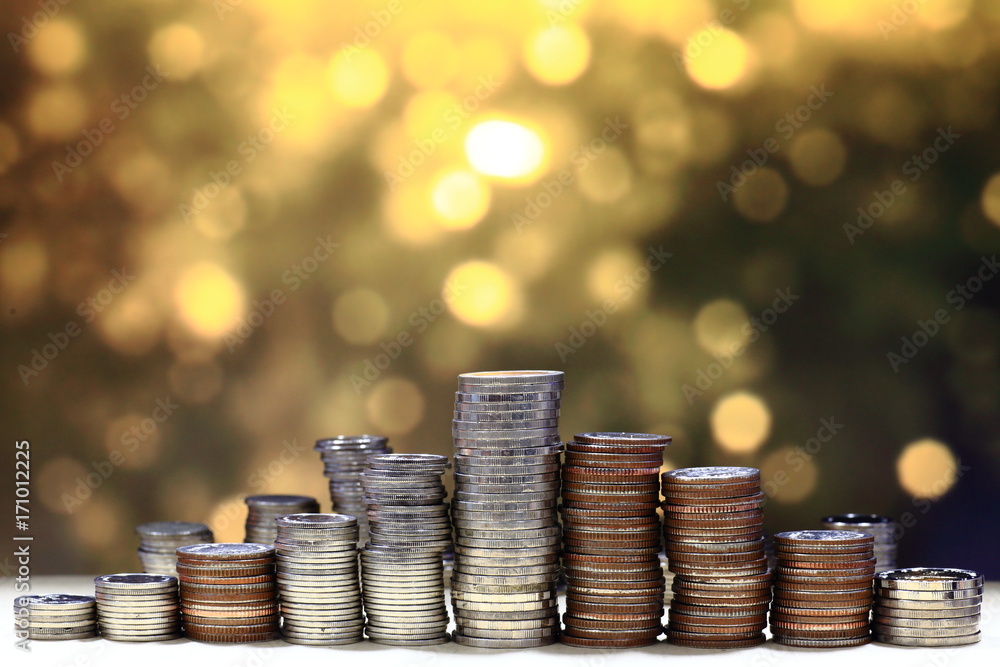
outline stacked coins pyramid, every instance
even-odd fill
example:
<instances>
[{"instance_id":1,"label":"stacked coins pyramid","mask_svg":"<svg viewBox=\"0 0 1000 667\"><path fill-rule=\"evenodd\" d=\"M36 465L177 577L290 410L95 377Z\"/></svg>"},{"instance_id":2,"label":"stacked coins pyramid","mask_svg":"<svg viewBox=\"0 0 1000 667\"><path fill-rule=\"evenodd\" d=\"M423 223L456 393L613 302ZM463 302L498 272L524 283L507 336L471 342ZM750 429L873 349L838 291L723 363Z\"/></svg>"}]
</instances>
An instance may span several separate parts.
<instances>
[{"instance_id":1,"label":"stacked coins pyramid","mask_svg":"<svg viewBox=\"0 0 1000 667\"><path fill-rule=\"evenodd\" d=\"M448 641L447 625L449 620L445 601L442 554L451 544L451 531L445 490L441 477L450 465L446 456L426 454L383 454L370 456L365 470L360 476L370 524L369 540L362 549L362 579L365 610L367 617L366 634L372 642L403 646L412 646L444 643Z\"/></svg>"},{"instance_id":2,"label":"stacked coins pyramid","mask_svg":"<svg viewBox=\"0 0 1000 667\"><path fill-rule=\"evenodd\" d=\"M246 643L272 640L279 637L279 608L275 575L275 548L271 545L244 543L218 543L186 546L177 549L182 619L186 636L195 641L222 643Z\"/></svg>"},{"instance_id":3,"label":"stacked coins pyramid","mask_svg":"<svg viewBox=\"0 0 1000 667\"><path fill-rule=\"evenodd\" d=\"M573 646L623 648L653 644L662 632L664 577L659 555L661 548L661 527L657 509L659 505L659 477L664 448L672 441L668 436L628 433L582 433L566 444L562 478L563 566L567 584L562 642Z\"/></svg>"},{"instance_id":4,"label":"stacked coins pyramid","mask_svg":"<svg viewBox=\"0 0 1000 667\"><path fill-rule=\"evenodd\" d=\"M778 564L775 572L774 597L770 618L772 635L777 643L798 647L829 648L861 645L871 641L869 626L875 561L873 553L873 538L870 534L848 531L817 530L778 533L774 537L774 549Z\"/></svg>"},{"instance_id":5,"label":"stacked coins pyramid","mask_svg":"<svg viewBox=\"0 0 1000 667\"><path fill-rule=\"evenodd\" d=\"M982 636L979 628L984 582L983 576L974 571L954 568L932 568L919 567L893 570L880 573L875 577L875 594L872 631L877 642L906 646L958 646L979 642Z\"/></svg>"},{"instance_id":6,"label":"stacked coins pyramid","mask_svg":"<svg viewBox=\"0 0 1000 667\"><path fill-rule=\"evenodd\" d=\"M558 635L558 607L556 591L559 575L560 536L557 509L560 483L558 457L561 446L558 431L560 400L564 382L563 373L555 371L505 371L460 374L453 425L455 453L455 492L452 504L452 516L455 529L454 568L451 579L451 598L456 624L454 639L459 644L490 648L521 648L554 644Z\"/></svg>"},{"instance_id":7,"label":"stacked coins pyramid","mask_svg":"<svg viewBox=\"0 0 1000 667\"><path fill-rule=\"evenodd\" d=\"M316 499L308 496L292 495L257 495L245 497L245 501L248 507L248 516L246 522L244 543L273 544L277 536L277 527L274 521L279 517L292 514L307 513L319 513L319 505Z\"/></svg>"},{"instance_id":8,"label":"stacked coins pyramid","mask_svg":"<svg viewBox=\"0 0 1000 667\"><path fill-rule=\"evenodd\" d=\"M176 576L176 549L183 546L214 542L213 532L206 525L199 523L176 521L160 521L138 525L135 530L140 539L138 553L144 572L164 574Z\"/></svg>"},{"instance_id":9,"label":"stacked coins pyramid","mask_svg":"<svg viewBox=\"0 0 1000 667\"><path fill-rule=\"evenodd\" d=\"M355 517L337 514L304 513L277 518L276 561L276 576L283 620L282 635L290 643L313 645L336 645L353 643L363 640L364 617L362 611L357 558L358 525Z\"/></svg>"},{"instance_id":10,"label":"stacked coins pyramid","mask_svg":"<svg viewBox=\"0 0 1000 667\"><path fill-rule=\"evenodd\" d=\"M84 639L97 636L98 627L95 598L88 596L57 594L27 595L16 598L14 602L14 630L19 639L24 638L31 640L59 640Z\"/></svg>"},{"instance_id":11,"label":"stacked coins pyramid","mask_svg":"<svg viewBox=\"0 0 1000 667\"><path fill-rule=\"evenodd\" d=\"M763 514L760 475L758 469L741 467L701 467L675 470L662 475L665 547L670 569L674 574L667 635L669 643L693 648L738 648L758 645L766 640L762 632L767 626L767 610L770 599L771 574L768 569L762 533Z\"/></svg>"},{"instance_id":12,"label":"stacked coins pyramid","mask_svg":"<svg viewBox=\"0 0 1000 667\"><path fill-rule=\"evenodd\" d=\"M876 560L876 573L897 568L898 537L900 530L899 524L891 518L872 514L847 513L847 514L829 516L822 519L823 527L830 530L838 530L860 532L871 534L874 538L874 553Z\"/></svg>"},{"instance_id":13,"label":"stacked coins pyramid","mask_svg":"<svg viewBox=\"0 0 1000 667\"><path fill-rule=\"evenodd\" d=\"M137 642L160 641L182 637L177 578L169 575L138 573L125 573L101 576L94 578L99 629L102 636L111 640Z\"/></svg>"},{"instance_id":14,"label":"stacked coins pyramid","mask_svg":"<svg viewBox=\"0 0 1000 667\"><path fill-rule=\"evenodd\" d=\"M329 485L333 512L354 516L358 519L359 532L359 544L364 544L368 538L368 523L362 488L358 476L365 468L367 457L374 454L392 453L387 437L374 435L340 435L335 437L318 440L313 448L319 452L324 465L324 475L330 479Z\"/></svg>"}]
</instances>

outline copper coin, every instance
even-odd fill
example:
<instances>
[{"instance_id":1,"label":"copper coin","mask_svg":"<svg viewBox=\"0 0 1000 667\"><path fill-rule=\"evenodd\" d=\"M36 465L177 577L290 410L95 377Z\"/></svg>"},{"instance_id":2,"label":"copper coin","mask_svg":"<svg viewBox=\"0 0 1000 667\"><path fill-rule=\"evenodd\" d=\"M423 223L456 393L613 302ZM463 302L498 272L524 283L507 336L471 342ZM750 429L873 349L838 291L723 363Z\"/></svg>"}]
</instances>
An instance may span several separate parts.
<instances>
[{"instance_id":1,"label":"copper coin","mask_svg":"<svg viewBox=\"0 0 1000 667\"><path fill-rule=\"evenodd\" d=\"M660 635L663 631L662 626L658 623L651 627L634 629L635 630L622 630L618 629L606 630L568 626L564 630L563 635L576 638L593 639L613 639L618 640L641 639L654 639Z\"/></svg>"},{"instance_id":2,"label":"copper coin","mask_svg":"<svg viewBox=\"0 0 1000 667\"><path fill-rule=\"evenodd\" d=\"M262 575L238 577L213 577L203 576L177 575L180 581L187 584L230 585L238 584L242 585L251 584L261 584L275 581L273 572Z\"/></svg>"},{"instance_id":3,"label":"copper coin","mask_svg":"<svg viewBox=\"0 0 1000 667\"><path fill-rule=\"evenodd\" d=\"M765 494L762 491L743 496L731 497L705 497L679 498L679 501L669 499L663 503L672 507L693 507L702 508L709 510L714 507L719 511L727 511L720 508L731 504L752 503L762 503L765 498ZM683 494L683 491L675 491L671 496L677 500L679 495Z\"/></svg>"},{"instance_id":4,"label":"copper coin","mask_svg":"<svg viewBox=\"0 0 1000 667\"><path fill-rule=\"evenodd\" d=\"M661 489L666 502L671 503L689 499L697 500L715 498L729 498L754 496L761 493L760 482L705 484L679 484L671 482L665 482L661 484Z\"/></svg>"},{"instance_id":5,"label":"copper coin","mask_svg":"<svg viewBox=\"0 0 1000 667\"><path fill-rule=\"evenodd\" d=\"M709 596L681 594L675 593L671 602L694 605L706 605L715 607L722 610L729 609L741 609L768 604L771 600L770 595L763 595L754 597L738 598L716 598Z\"/></svg>"},{"instance_id":6,"label":"copper coin","mask_svg":"<svg viewBox=\"0 0 1000 667\"><path fill-rule=\"evenodd\" d=\"M870 643L873 638L869 635L865 635L857 637L844 639L802 639L787 637L774 636L774 640L777 644L803 648L837 648L857 646Z\"/></svg>"},{"instance_id":7,"label":"copper coin","mask_svg":"<svg viewBox=\"0 0 1000 667\"><path fill-rule=\"evenodd\" d=\"M210 566L202 567L178 562L176 568L179 575L191 577L251 577L269 574L275 572L275 565L271 562L256 566L229 567L221 568Z\"/></svg>"},{"instance_id":8,"label":"copper coin","mask_svg":"<svg viewBox=\"0 0 1000 667\"><path fill-rule=\"evenodd\" d=\"M194 632L189 632L185 629L185 636L192 640L207 643L256 643L276 640L280 638L280 633L276 630L269 632L239 635L222 635Z\"/></svg>"},{"instance_id":9,"label":"copper coin","mask_svg":"<svg viewBox=\"0 0 1000 667\"><path fill-rule=\"evenodd\" d=\"M671 644L683 647L692 648L719 649L732 649L747 648L761 645L766 642L766 637L761 633L755 637L747 639L722 639L718 640L706 639L687 639L677 635L672 636L668 633L667 641Z\"/></svg>"},{"instance_id":10,"label":"copper coin","mask_svg":"<svg viewBox=\"0 0 1000 667\"><path fill-rule=\"evenodd\" d=\"M565 553L562 556L563 560L572 563L607 563L611 564L620 563L644 563L649 562L650 557L646 555L636 554L625 554L612 556Z\"/></svg>"},{"instance_id":11,"label":"copper coin","mask_svg":"<svg viewBox=\"0 0 1000 667\"><path fill-rule=\"evenodd\" d=\"M692 581L682 577L675 578L672 584L672 589L677 592L692 594L700 592L719 597L736 597L740 596L770 594L771 588L768 582L764 582L749 584L742 583L734 585Z\"/></svg>"},{"instance_id":12,"label":"copper coin","mask_svg":"<svg viewBox=\"0 0 1000 667\"><path fill-rule=\"evenodd\" d=\"M870 605L860 605L844 607L831 606L827 607L799 606L792 605L793 601L774 602L771 608L773 612L802 617L807 616L813 616L817 617L845 615L867 614L870 610Z\"/></svg>"},{"instance_id":13,"label":"copper coin","mask_svg":"<svg viewBox=\"0 0 1000 667\"><path fill-rule=\"evenodd\" d=\"M567 604L571 598L574 602L591 603L597 603L606 602L609 598L624 604L645 604L654 603L663 604L663 596L661 592L653 595L623 595L621 594L612 596L580 594L573 591L566 591Z\"/></svg>"},{"instance_id":14,"label":"copper coin","mask_svg":"<svg viewBox=\"0 0 1000 667\"><path fill-rule=\"evenodd\" d=\"M592 648L629 648L645 646L656 643L656 638L630 639L591 639L571 636L566 634L559 636L559 640L563 645Z\"/></svg>"},{"instance_id":15,"label":"copper coin","mask_svg":"<svg viewBox=\"0 0 1000 667\"><path fill-rule=\"evenodd\" d=\"M759 614L766 614L770 605L767 601L761 602L751 605L728 608L724 608L712 605L688 604L672 600L670 606L670 610L676 610L691 616L707 616L711 617L730 616L742 617Z\"/></svg>"},{"instance_id":16,"label":"copper coin","mask_svg":"<svg viewBox=\"0 0 1000 667\"><path fill-rule=\"evenodd\" d=\"M869 624L866 620L852 623L822 625L824 624L810 624L775 622L770 623L772 635L805 639L812 638L851 638L869 634Z\"/></svg>"},{"instance_id":17,"label":"copper coin","mask_svg":"<svg viewBox=\"0 0 1000 667\"><path fill-rule=\"evenodd\" d=\"M694 554L681 552L677 552L671 549L667 549L667 556L670 562L702 564L735 563L743 563L757 561L764 557L764 553L763 546L756 551L752 552L722 553L714 553L716 554L702 553Z\"/></svg>"},{"instance_id":18,"label":"copper coin","mask_svg":"<svg viewBox=\"0 0 1000 667\"><path fill-rule=\"evenodd\" d=\"M596 603L579 602L567 597L566 602L567 610L577 615L596 614L614 614L643 616L649 614L658 613L662 616L664 606L662 598L657 601L640 604L624 604L618 603L613 600Z\"/></svg>"},{"instance_id":19,"label":"copper coin","mask_svg":"<svg viewBox=\"0 0 1000 667\"><path fill-rule=\"evenodd\" d=\"M791 561L781 558L779 561L781 567L790 572L800 569L807 570L837 570L842 569L846 570L874 568L876 562L876 558L845 561L819 561L815 562L803 561Z\"/></svg>"},{"instance_id":20,"label":"copper coin","mask_svg":"<svg viewBox=\"0 0 1000 667\"><path fill-rule=\"evenodd\" d=\"M675 621L681 624L696 626L714 626L725 627L759 625L766 628L768 614L764 612L760 612L739 616L726 615L717 617L687 614L671 607L669 611L669 619L672 625Z\"/></svg>"},{"instance_id":21,"label":"copper coin","mask_svg":"<svg viewBox=\"0 0 1000 667\"><path fill-rule=\"evenodd\" d=\"M707 641L718 640L723 640L723 636L728 640L745 640L754 639L761 634L760 630L753 630L749 631L728 633L722 636L701 632L693 632L674 629L669 626L667 628L668 640L678 639L689 640L703 640Z\"/></svg>"},{"instance_id":22,"label":"copper coin","mask_svg":"<svg viewBox=\"0 0 1000 667\"><path fill-rule=\"evenodd\" d=\"M694 505L672 504L664 503L661 507L664 513L678 516L693 515L699 516L708 514L723 513L728 514L759 510L761 506L760 501L755 498L750 501L739 500L739 502L734 502L722 505Z\"/></svg>"}]
</instances>

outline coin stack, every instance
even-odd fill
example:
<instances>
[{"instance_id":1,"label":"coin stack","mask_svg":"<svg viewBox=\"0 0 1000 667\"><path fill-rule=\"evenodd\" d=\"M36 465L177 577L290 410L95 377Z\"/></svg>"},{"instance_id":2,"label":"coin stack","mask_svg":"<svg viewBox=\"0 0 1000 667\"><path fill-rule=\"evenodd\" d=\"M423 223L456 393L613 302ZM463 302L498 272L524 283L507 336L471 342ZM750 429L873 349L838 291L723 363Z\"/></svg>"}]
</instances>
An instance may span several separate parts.
<instances>
[{"instance_id":1,"label":"coin stack","mask_svg":"<svg viewBox=\"0 0 1000 667\"><path fill-rule=\"evenodd\" d=\"M778 565L775 572L774 597L770 619L772 636L777 643L791 646L815 648L829 648L861 645L870 642L869 621L875 563L873 552L873 537L869 534L850 531L817 530L785 532L774 535L774 547Z\"/></svg>"},{"instance_id":2,"label":"coin stack","mask_svg":"<svg viewBox=\"0 0 1000 667\"><path fill-rule=\"evenodd\" d=\"M558 633L558 607L556 589L559 577L560 536L557 509L560 483L558 457L561 446L557 427L564 378L562 371L504 371L460 374L453 425L455 453L455 492L452 504L452 516L456 534L451 598L457 628L453 639L459 644L490 648L523 648L555 643Z\"/></svg>"},{"instance_id":3,"label":"coin stack","mask_svg":"<svg viewBox=\"0 0 1000 667\"><path fill-rule=\"evenodd\" d=\"M16 598L14 602L14 629L18 639L41 640L59 640L84 639L97 636L97 619L95 598L88 596L57 594L47 595L27 595Z\"/></svg>"},{"instance_id":4,"label":"coin stack","mask_svg":"<svg viewBox=\"0 0 1000 667\"><path fill-rule=\"evenodd\" d=\"M291 514L319 512L319 504L315 498L297 495L257 495L246 497L245 501L248 507L248 516L246 522L244 543L273 544L277 536L277 527L274 520L279 517Z\"/></svg>"},{"instance_id":5,"label":"coin stack","mask_svg":"<svg viewBox=\"0 0 1000 667\"><path fill-rule=\"evenodd\" d=\"M892 570L880 573L875 577L875 596L872 627L875 640L883 643L907 646L958 646L980 642L982 636L979 627L984 581L983 576L974 571L950 568L930 568L918 567Z\"/></svg>"},{"instance_id":6,"label":"coin stack","mask_svg":"<svg viewBox=\"0 0 1000 667\"><path fill-rule=\"evenodd\" d=\"M839 515L829 516L822 519L823 527L830 530L837 530L861 532L873 535L874 539L874 552L876 560L876 573L888 570L896 569L898 544L897 540L900 529L899 524L891 518L872 514L860 514L850 513Z\"/></svg>"},{"instance_id":7,"label":"coin stack","mask_svg":"<svg viewBox=\"0 0 1000 667\"><path fill-rule=\"evenodd\" d=\"M338 645L358 642L363 639L364 617L362 611L357 558L357 519L351 515L306 513L283 516L276 520L278 534L275 542L276 558L276 576L283 620L282 635L290 643L313 645Z\"/></svg>"},{"instance_id":8,"label":"coin stack","mask_svg":"<svg viewBox=\"0 0 1000 667\"><path fill-rule=\"evenodd\" d=\"M670 568L674 574L667 635L670 644L696 648L738 648L758 645L767 640L762 631L767 627L767 611L770 598L771 574L768 569L762 533L763 516L760 477L758 469L742 467L696 467L665 472L662 477L665 546Z\"/></svg>"},{"instance_id":9,"label":"coin stack","mask_svg":"<svg viewBox=\"0 0 1000 667\"><path fill-rule=\"evenodd\" d=\"M330 479L329 485L333 512L354 516L358 519L359 532L359 545L363 545L368 539L368 523L362 488L358 476L365 468L367 457L374 454L392 453L387 437L374 435L341 435L330 438L318 440L313 448L319 452L324 465L324 475Z\"/></svg>"},{"instance_id":10,"label":"coin stack","mask_svg":"<svg viewBox=\"0 0 1000 667\"><path fill-rule=\"evenodd\" d=\"M135 642L162 641L182 637L177 578L169 575L137 573L126 573L100 576L94 579L98 620L101 635L108 640Z\"/></svg>"},{"instance_id":11,"label":"coin stack","mask_svg":"<svg viewBox=\"0 0 1000 667\"><path fill-rule=\"evenodd\" d=\"M629 433L581 433L567 443L562 476L563 567L566 579L566 612L563 617L562 643L575 646L618 648L652 645L661 633L665 584L659 554L661 547L661 527L657 509L659 505L659 476L664 449L672 441L669 436Z\"/></svg>"},{"instance_id":12,"label":"coin stack","mask_svg":"<svg viewBox=\"0 0 1000 667\"><path fill-rule=\"evenodd\" d=\"M144 572L165 574L176 576L176 551L178 547L194 544L210 543L214 541L213 533L206 524L178 521L160 521L138 525L135 530L140 539L138 553Z\"/></svg>"},{"instance_id":13,"label":"coin stack","mask_svg":"<svg viewBox=\"0 0 1000 667\"><path fill-rule=\"evenodd\" d=\"M451 545L451 533L445 489L441 477L450 465L446 456L426 454L382 454L370 456L365 470L360 476L370 524L370 536L362 551L362 579L365 610L367 617L366 633L372 642L402 646L415 646L448 642L448 615L445 603L442 552Z\"/></svg>"},{"instance_id":14,"label":"coin stack","mask_svg":"<svg viewBox=\"0 0 1000 667\"><path fill-rule=\"evenodd\" d=\"M269 641L278 638L279 610L275 577L275 548L271 545L246 543L217 543L186 546L177 549L181 608L185 635L192 640L219 643L243 643Z\"/></svg>"}]
</instances>

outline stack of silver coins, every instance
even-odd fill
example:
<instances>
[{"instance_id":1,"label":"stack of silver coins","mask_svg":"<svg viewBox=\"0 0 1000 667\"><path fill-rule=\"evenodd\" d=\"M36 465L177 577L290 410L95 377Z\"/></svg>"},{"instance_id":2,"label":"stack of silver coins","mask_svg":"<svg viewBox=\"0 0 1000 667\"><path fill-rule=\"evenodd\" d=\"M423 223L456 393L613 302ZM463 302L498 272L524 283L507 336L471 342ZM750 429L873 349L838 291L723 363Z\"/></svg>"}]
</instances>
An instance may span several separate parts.
<instances>
[{"instance_id":1,"label":"stack of silver coins","mask_svg":"<svg viewBox=\"0 0 1000 667\"><path fill-rule=\"evenodd\" d=\"M984 577L975 571L961 569L916 567L886 571L878 574L875 579L875 597L872 627L876 641L893 645L946 647L978 643L982 636L979 628L984 586Z\"/></svg>"},{"instance_id":2,"label":"stack of silver coins","mask_svg":"<svg viewBox=\"0 0 1000 667\"><path fill-rule=\"evenodd\" d=\"M870 534L874 537L874 552L876 560L876 573L897 568L898 537L901 530L900 525L891 518L872 514L849 513L838 515L829 516L822 519L823 527L830 530L854 531Z\"/></svg>"},{"instance_id":3,"label":"stack of silver coins","mask_svg":"<svg viewBox=\"0 0 1000 667\"><path fill-rule=\"evenodd\" d=\"M282 634L289 643L313 645L336 645L354 643L363 640L364 617L362 611L357 558L357 520L352 516L336 514L293 514L276 519L278 534L275 542L277 581L283 622Z\"/></svg>"},{"instance_id":4,"label":"stack of silver coins","mask_svg":"<svg viewBox=\"0 0 1000 667\"><path fill-rule=\"evenodd\" d=\"M14 626L15 634L18 639L39 640L59 640L84 639L97 636L97 618L95 598L88 596L57 594L47 595L27 595L16 598L14 602Z\"/></svg>"},{"instance_id":5,"label":"stack of silver coins","mask_svg":"<svg viewBox=\"0 0 1000 667\"><path fill-rule=\"evenodd\" d=\"M319 505L316 499L308 496L290 495L256 495L246 497L245 501L248 507L248 514L245 531L245 543L268 544L273 544L277 536L277 527L274 520L284 515L303 513L319 513Z\"/></svg>"},{"instance_id":6,"label":"stack of silver coins","mask_svg":"<svg viewBox=\"0 0 1000 667\"><path fill-rule=\"evenodd\" d=\"M451 506L455 530L454 567L451 579L451 598L456 624L454 639L459 644L490 648L522 648L552 644L558 639L558 611L556 588L559 578L560 535L557 509L560 485L559 465L552 465L562 448L557 425L565 374L557 371L505 371L460 374L453 425L455 456L455 492Z\"/></svg>"},{"instance_id":7,"label":"stack of silver coins","mask_svg":"<svg viewBox=\"0 0 1000 667\"><path fill-rule=\"evenodd\" d=\"M445 456L426 454L383 454L370 456L366 470L360 475L370 526L370 536L362 551L362 579L364 604L367 617L366 633L372 642L402 646L428 645L448 642L448 615L445 603L442 554L451 544L451 533L445 489L441 477L450 464Z\"/></svg>"},{"instance_id":8,"label":"stack of silver coins","mask_svg":"<svg viewBox=\"0 0 1000 667\"><path fill-rule=\"evenodd\" d=\"M161 521L138 525L135 530L140 539L138 553L144 572L165 574L176 576L176 549L183 546L214 542L214 536L208 526L200 523L177 521Z\"/></svg>"},{"instance_id":9,"label":"stack of silver coins","mask_svg":"<svg viewBox=\"0 0 1000 667\"><path fill-rule=\"evenodd\" d=\"M179 598L178 578L161 574L127 573L101 576L94 578L99 629L102 636L110 640L134 642L162 641L182 637Z\"/></svg>"},{"instance_id":10,"label":"stack of silver coins","mask_svg":"<svg viewBox=\"0 0 1000 667\"><path fill-rule=\"evenodd\" d=\"M330 480L329 485L333 512L354 516L358 519L359 533L359 544L364 544L368 538L368 523L362 488L358 476L365 468L367 457L374 454L392 453L392 449L388 444L388 437L373 435L341 435L316 441L314 449L319 452L324 466L324 475Z\"/></svg>"}]
</instances>

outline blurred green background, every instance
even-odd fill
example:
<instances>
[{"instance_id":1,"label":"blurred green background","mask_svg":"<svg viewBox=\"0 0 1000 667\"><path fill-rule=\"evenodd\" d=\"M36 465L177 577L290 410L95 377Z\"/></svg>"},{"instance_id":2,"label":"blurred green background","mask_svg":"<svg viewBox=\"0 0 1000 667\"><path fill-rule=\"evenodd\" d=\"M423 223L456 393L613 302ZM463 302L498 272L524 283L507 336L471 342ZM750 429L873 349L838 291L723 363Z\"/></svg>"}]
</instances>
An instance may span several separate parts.
<instances>
[{"instance_id":1,"label":"blurred green background","mask_svg":"<svg viewBox=\"0 0 1000 667\"><path fill-rule=\"evenodd\" d=\"M731 464L760 466L767 493L768 531L816 527L824 514L853 511L885 513L906 522L899 563L972 567L998 577L1000 338L995 256L1000 246L1000 4L984 0L684 0L365 1L159 0L138 4L121 0L6 0L0 52L0 321L4 440L30 440L35 572L112 572L137 568L135 524L163 518L206 521L220 540L241 540L247 493L299 492L330 500L313 440L339 433L386 433L397 451L449 453L451 407L457 372L513 368L565 369L562 435L591 430L652 431L674 436L666 467Z\"/></svg>"}]
</instances>

